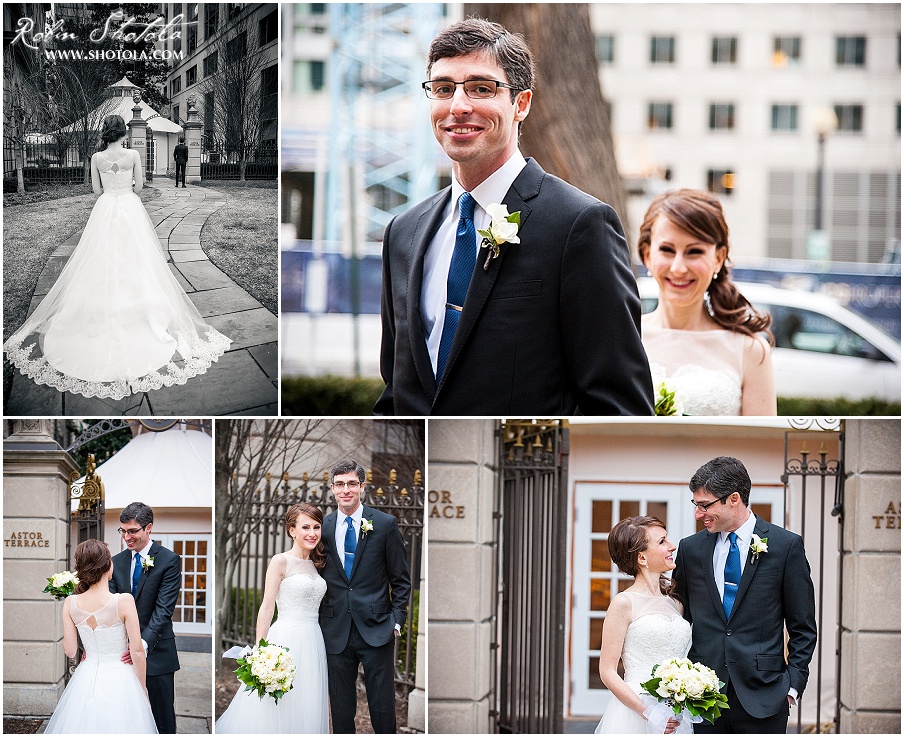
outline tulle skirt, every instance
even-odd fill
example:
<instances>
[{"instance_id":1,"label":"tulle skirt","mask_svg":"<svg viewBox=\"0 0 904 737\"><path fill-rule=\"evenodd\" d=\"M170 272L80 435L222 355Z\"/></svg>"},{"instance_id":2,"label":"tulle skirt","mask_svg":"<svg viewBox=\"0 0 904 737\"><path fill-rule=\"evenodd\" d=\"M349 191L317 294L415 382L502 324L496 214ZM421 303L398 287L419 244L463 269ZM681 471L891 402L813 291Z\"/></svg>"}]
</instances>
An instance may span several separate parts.
<instances>
[{"instance_id":1,"label":"tulle skirt","mask_svg":"<svg viewBox=\"0 0 904 737\"><path fill-rule=\"evenodd\" d=\"M37 383L87 396L120 399L132 393L185 383L189 378L203 373L228 349L231 340L206 324L166 264L154 226L140 198L130 191L104 193L98 198L78 243L54 285L27 321L3 346L11 363Z\"/></svg>"},{"instance_id":2,"label":"tulle skirt","mask_svg":"<svg viewBox=\"0 0 904 737\"><path fill-rule=\"evenodd\" d=\"M595 734L647 734L651 732L648 721L636 712L626 706L614 696L611 696L604 714L595 730ZM628 684L636 687L635 691L641 694L641 690L637 684Z\"/></svg>"},{"instance_id":3,"label":"tulle skirt","mask_svg":"<svg viewBox=\"0 0 904 737\"><path fill-rule=\"evenodd\" d=\"M103 733L154 734L158 732L147 697L139 682L132 666L118 661L98 661L88 658L79 665L66 688L44 733L98 734Z\"/></svg>"},{"instance_id":4,"label":"tulle skirt","mask_svg":"<svg viewBox=\"0 0 904 737\"><path fill-rule=\"evenodd\" d=\"M216 723L215 730L218 734L256 733L265 734L289 733L306 734L329 734L327 669L325 647L316 612L307 619L279 619L271 625L267 638L268 642L290 649L296 668L294 687L276 702L269 696L259 698L255 692L247 691L242 685L228 708Z\"/></svg>"}]
</instances>

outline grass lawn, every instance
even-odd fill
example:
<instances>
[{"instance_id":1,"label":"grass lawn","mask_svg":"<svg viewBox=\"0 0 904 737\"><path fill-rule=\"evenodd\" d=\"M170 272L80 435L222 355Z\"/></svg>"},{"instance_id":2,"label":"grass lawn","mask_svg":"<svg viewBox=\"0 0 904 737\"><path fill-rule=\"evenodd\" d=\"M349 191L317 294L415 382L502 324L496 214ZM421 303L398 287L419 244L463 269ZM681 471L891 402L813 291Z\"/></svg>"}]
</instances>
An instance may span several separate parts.
<instances>
[{"instance_id":1,"label":"grass lawn","mask_svg":"<svg viewBox=\"0 0 904 737\"><path fill-rule=\"evenodd\" d=\"M277 183L252 181L241 184L237 182L205 180L201 185L227 194L226 204L213 213L204 225L201 235L201 247L211 261L256 299L273 314L277 316L278 290L278 230Z\"/></svg>"}]
</instances>

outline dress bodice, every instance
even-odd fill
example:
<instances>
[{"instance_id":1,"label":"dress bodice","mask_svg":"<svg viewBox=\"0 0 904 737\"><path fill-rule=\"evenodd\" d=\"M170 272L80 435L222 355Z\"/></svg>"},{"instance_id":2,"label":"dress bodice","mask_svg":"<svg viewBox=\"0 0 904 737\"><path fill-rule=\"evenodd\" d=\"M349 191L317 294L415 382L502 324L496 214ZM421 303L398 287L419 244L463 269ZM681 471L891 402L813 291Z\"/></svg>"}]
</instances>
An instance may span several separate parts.
<instances>
[{"instance_id":1,"label":"dress bodice","mask_svg":"<svg viewBox=\"0 0 904 737\"><path fill-rule=\"evenodd\" d=\"M319 615L319 609L321 601L326 592L327 584L310 561L302 560L290 555L284 554L287 564L286 574L280 584L276 599L279 620L290 619L316 619Z\"/></svg>"},{"instance_id":2,"label":"dress bodice","mask_svg":"<svg viewBox=\"0 0 904 737\"><path fill-rule=\"evenodd\" d=\"M724 329L698 331L666 329L645 322L643 326L643 344L650 362L654 394L658 397L660 384L666 380L668 389L674 392L681 414L697 416L716 415L741 415L741 405L744 351L747 341L756 339L735 331Z\"/></svg>"},{"instance_id":3,"label":"dress bodice","mask_svg":"<svg viewBox=\"0 0 904 737\"><path fill-rule=\"evenodd\" d=\"M625 671L625 682L635 686L650 679L653 667L670 658L684 658L691 646L691 626L682 616L674 600L669 597L649 596L632 592L623 592L631 599L632 607L631 621L626 634L622 655Z\"/></svg>"},{"instance_id":4,"label":"dress bodice","mask_svg":"<svg viewBox=\"0 0 904 737\"><path fill-rule=\"evenodd\" d=\"M109 661L119 661L123 653L130 649L125 624L119 617L118 610L119 594L113 594L108 602L100 609L94 612L86 612L77 606L78 596L74 596L70 604L70 615L81 637L86 653L86 660Z\"/></svg>"},{"instance_id":5,"label":"dress bodice","mask_svg":"<svg viewBox=\"0 0 904 737\"><path fill-rule=\"evenodd\" d=\"M97 153L98 160L97 162L104 194L114 194L131 193L133 189L133 164L132 157L127 150L117 158L111 160L106 158L104 153Z\"/></svg>"}]
</instances>

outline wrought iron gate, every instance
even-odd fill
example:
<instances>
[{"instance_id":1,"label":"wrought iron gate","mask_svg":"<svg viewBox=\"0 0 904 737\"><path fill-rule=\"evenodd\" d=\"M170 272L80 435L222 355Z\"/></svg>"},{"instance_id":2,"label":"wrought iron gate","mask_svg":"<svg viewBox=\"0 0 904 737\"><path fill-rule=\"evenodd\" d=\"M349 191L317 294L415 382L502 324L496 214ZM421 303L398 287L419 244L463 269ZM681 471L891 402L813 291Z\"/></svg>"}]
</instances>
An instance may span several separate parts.
<instances>
[{"instance_id":1,"label":"wrought iron gate","mask_svg":"<svg viewBox=\"0 0 904 737\"><path fill-rule=\"evenodd\" d=\"M801 699L796 728L801 734L804 700L815 701L816 732L823 732L832 726L837 733L840 725L841 658L842 566L844 499L844 441L843 420L822 419L801 421L790 420L795 429L785 432L783 482L785 489L786 526L800 533L814 576L818 636L816 650L811 666L807 690ZM837 549L837 567L831 564L829 574L837 574L837 608L834 634L826 628L825 608L831 595L826 589L829 582L826 567L826 553L832 554L832 548ZM834 668L834 704L823 706L822 681L830 668ZM838 458L831 458L825 442L838 440ZM807 441L820 444L815 454L808 448ZM791 501L796 496L800 501L799 507L791 509ZM798 487L798 494L792 494L791 483ZM827 647L832 649L824 659L823 652ZM792 516L800 522L788 524ZM828 526L837 524L837 532Z\"/></svg>"},{"instance_id":2,"label":"wrought iron gate","mask_svg":"<svg viewBox=\"0 0 904 737\"><path fill-rule=\"evenodd\" d=\"M501 733L562 733L563 722L564 676L564 637L566 586L567 471L568 441L567 421L562 420L506 421L499 430L500 483L496 506L499 523L499 554L497 597L498 626L494 646L497 650L495 730Z\"/></svg>"}]
</instances>

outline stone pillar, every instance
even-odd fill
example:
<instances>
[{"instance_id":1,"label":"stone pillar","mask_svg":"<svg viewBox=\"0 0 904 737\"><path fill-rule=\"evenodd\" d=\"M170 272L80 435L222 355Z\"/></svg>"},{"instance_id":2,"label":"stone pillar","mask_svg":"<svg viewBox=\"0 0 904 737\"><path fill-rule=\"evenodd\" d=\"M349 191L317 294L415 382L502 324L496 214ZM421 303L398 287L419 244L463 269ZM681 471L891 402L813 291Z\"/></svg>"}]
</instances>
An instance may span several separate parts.
<instances>
[{"instance_id":1,"label":"stone pillar","mask_svg":"<svg viewBox=\"0 0 904 737\"><path fill-rule=\"evenodd\" d=\"M201 183L201 134L203 125L199 118L195 97L192 93L187 100L188 107L186 115L187 121L184 126L185 143L188 148L188 160L186 170L186 182Z\"/></svg>"},{"instance_id":2,"label":"stone pillar","mask_svg":"<svg viewBox=\"0 0 904 737\"><path fill-rule=\"evenodd\" d=\"M132 109L133 117L128 123L130 148L138 152L141 156L142 168L145 172L145 177L149 180L152 178L153 172L147 170L147 143L148 127L147 123L141 116L142 109L139 104L141 98L139 90L133 90L133 100L135 104Z\"/></svg>"},{"instance_id":3,"label":"stone pillar","mask_svg":"<svg viewBox=\"0 0 904 737\"><path fill-rule=\"evenodd\" d=\"M408 728L422 733L426 732L426 659L427 637L427 618L425 614L425 606L421 605L418 612L418 627L415 689L409 694L408 703ZM422 562L427 560L426 551L426 536L422 537L420 592L426 592L426 565Z\"/></svg>"},{"instance_id":4,"label":"stone pillar","mask_svg":"<svg viewBox=\"0 0 904 737\"><path fill-rule=\"evenodd\" d=\"M69 533L68 479L71 472L78 470L73 460L53 439L50 419L11 420L13 432L4 442L3 458L4 562L4 643L3 714L44 716L52 713L62 693L67 662L62 645L62 604L43 592L47 576L68 569L67 548Z\"/></svg>"},{"instance_id":5,"label":"stone pillar","mask_svg":"<svg viewBox=\"0 0 904 737\"><path fill-rule=\"evenodd\" d=\"M494 560L497 547L497 521L494 517L494 505L497 487L497 422L493 420L429 420L429 448L428 497L425 511L429 538L428 548L430 561L428 626L430 636L429 671L429 733L492 733L490 712L495 708L493 686L496 655L492 650L496 598Z\"/></svg>"},{"instance_id":6,"label":"stone pillar","mask_svg":"<svg viewBox=\"0 0 904 737\"><path fill-rule=\"evenodd\" d=\"M901 733L901 420L846 420L845 425L845 504L842 582L843 599L842 613L840 733Z\"/></svg>"}]
</instances>

